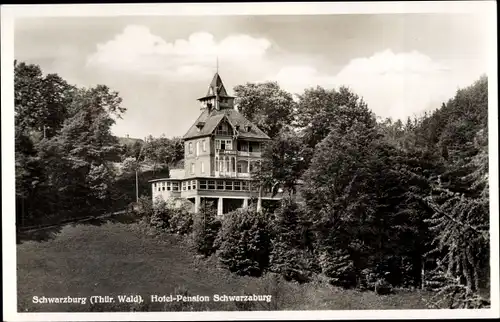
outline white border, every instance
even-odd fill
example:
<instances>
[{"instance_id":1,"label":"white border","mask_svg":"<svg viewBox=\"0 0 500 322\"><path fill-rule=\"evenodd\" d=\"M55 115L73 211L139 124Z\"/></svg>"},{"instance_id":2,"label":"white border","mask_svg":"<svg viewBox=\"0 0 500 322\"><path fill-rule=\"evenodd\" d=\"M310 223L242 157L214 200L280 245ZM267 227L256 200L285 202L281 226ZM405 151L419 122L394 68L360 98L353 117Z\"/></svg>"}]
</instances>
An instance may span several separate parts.
<instances>
[{"instance_id":1,"label":"white border","mask_svg":"<svg viewBox=\"0 0 500 322\"><path fill-rule=\"evenodd\" d=\"M64 5L5 5L1 7L1 68L2 82L1 86L2 100L1 122L2 126L2 204L3 279L4 321L38 321L42 320L61 321L91 321L130 320L131 313L18 313L16 302L16 254L14 212L14 123L13 95L14 23L15 18L28 17L108 16L197 15L286 15L353 14L414 13L480 13L491 22L491 30L490 67L488 72L489 92L489 154L491 250L491 298L492 304L491 309L479 310L371 310L341 311L289 311L255 312L180 312L176 313L150 312L133 312L133 318L138 321L149 320L259 320L282 319L294 320L303 319L371 319L384 318L391 319L420 318L424 319L437 318L478 318L499 316L499 267L498 256L499 250L498 221L498 102L496 1L476 1L402 2L301 3L235 3L213 4L104 4L82 5L78 4Z\"/></svg>"}]
</instances>

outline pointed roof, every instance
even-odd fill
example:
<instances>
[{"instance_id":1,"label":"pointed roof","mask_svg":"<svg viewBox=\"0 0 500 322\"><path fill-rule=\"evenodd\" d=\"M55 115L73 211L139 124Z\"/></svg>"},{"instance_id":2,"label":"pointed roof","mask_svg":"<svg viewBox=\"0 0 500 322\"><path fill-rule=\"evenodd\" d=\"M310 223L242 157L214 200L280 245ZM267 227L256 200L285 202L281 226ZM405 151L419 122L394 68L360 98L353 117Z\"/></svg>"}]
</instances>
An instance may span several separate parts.
<instances>
[{"instance_id":1,"label":"pointed roof","mask_svg":"<svg viewBox=\"0 0 500 322\"><path fill-rule=\"evenodd\" d=\"M241 113L233 109L219 110L211 110L205 109L183 137L183 139L191 139L197 137L208 136L212 134L220 122L225 118L233 127L237 127L239 129L233 128L237 134L238 138L246 139L265 140L270 140L269 136L267 135L255 125L244 117ZM201 128L197 126L203 124Z\"/></svg>"},{"instance_id":2,"label":"pointed roof","mask_svg":"<svg viewBox=\"0 0 500 322\"><path fill-rule=\"evenodd\" d=\"M219 74L217 73L216 72L209 86L206 96L199 99L201 99L216 96L216 92L219 96L225 97L229 97L226 90L224 86L221 78Z\"/></svg>"}]
</instances>

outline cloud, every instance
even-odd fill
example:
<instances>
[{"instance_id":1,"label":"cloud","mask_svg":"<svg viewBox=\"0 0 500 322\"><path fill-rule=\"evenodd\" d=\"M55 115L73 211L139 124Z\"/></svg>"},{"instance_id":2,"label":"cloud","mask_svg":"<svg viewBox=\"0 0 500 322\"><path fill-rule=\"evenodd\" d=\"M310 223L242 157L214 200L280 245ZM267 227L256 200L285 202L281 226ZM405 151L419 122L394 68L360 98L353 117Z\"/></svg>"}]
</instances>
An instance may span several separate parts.
<instances>
[{"instance_id":1,"label":"cloud","mask_svg":"<svg viewBox=\"0 0 500 322\"><path fill-rule=\"evenodd\" d=\"M426 110L439 107L441 102L445 101L453 96L458 88L469 85L480 75L481 70L472 68L463 61L436 62L427 56L416 51L401 53L395 53L390 50L385 50L369 57L353 59L335 75L325 74L310 66L285 66L275 75L268 78L278 81L282 87L292 92L301 93L304 89L318 85L328 88L337 88L342 85L346 85L363 98L368 105L380 117L404 118L419 114Z\"/></svg>"},{"instance_id":2,"label":"cloud","mask_svg":"<svg viewBox=\"0 0 500 322\"><path fill-rule=\"evenodd\" d=\"M237 64L248 66L262 60L271 44L266 38L256 38L242 34L231 35L217 42L212 34L205 32L192 33L187 39L178 39L172 42L165 41L162 37L152 34L148 27L137 25L130 25L112 39L105 43L97 45L97 50L87 58L87 66L143 74L153 74L181 80L186 80L192 77L209 76L213 71L217 56L226 65Z\"/></svg>"}]
</instances>

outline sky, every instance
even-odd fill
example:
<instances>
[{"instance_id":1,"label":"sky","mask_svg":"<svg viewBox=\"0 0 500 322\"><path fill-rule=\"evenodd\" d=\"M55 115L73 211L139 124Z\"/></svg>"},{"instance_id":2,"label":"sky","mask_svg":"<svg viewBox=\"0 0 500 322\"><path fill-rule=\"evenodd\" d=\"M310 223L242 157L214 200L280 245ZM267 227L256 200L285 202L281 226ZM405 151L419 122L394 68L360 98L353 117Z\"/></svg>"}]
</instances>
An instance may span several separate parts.
<instances>
[{"instance_id":1,"label":"sky","mask_svg":"<svg viewBox=\"0 0 500 322\"><path fill-rule=\"evenodd\" d=\"M72 84L86 87L103 84L118 92L123 99L122 106L128 110L112 129L115 135L143 138L149 135L183 136L200 113L198 99L204 95L216 69L217 56L219 63L219 72L230 95L234 86L250 82L277 81L282 88L294 94L300 94L307 88L321 86L329 89L347 85L366 102L371 110L379 117L404 118L437 108L445 101L453 97L457 89L470 85L487 71L488 26L479 14L428 14L384 14L213 16L142 16L20 18L15 20L14 48L16 60L40 65L44 73L56 73Z\"/></svg>"}]
</instances>

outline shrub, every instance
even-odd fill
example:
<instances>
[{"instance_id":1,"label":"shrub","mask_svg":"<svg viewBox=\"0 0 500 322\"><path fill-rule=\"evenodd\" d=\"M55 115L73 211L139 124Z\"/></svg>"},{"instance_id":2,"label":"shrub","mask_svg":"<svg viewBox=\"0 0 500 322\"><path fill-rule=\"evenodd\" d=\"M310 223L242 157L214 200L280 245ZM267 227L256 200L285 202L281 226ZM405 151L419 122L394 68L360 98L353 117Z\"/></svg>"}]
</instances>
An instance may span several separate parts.
<instances>
[{"instance_id":1,"label":"shrub","mask_svg":"<svg viewBox=\"0 0 500 322\"><path fill-rule=\"evenodd\" d=\"M182 208L170 208L169 211L170 212L169 219L169 228L170 232L181 235L186 235L192 232L193 224L193 217L191 213Z\"/></svg>"},{"instance_id":2,"label":"shrub","mask_svg":"<svg viewBox=\"0 0 500 322\"><path fill-rule=\"evenodd\" d=\"M229 268L229 270L240 275L260 276L269 264L269 257L271 245L271 241L267 215L256 211L252 208L244 208L227 214L223 222L215 243L216 247L218 247L217 256L222 264Z\"/></svg>"},{"instance_id":3,"label":"shrub","mask_svg":"<svg viewBox=\"0 0 500 322\"><path fill-rule=\"evenodd\" d=\"M372 268L364 268L360 273L360 278L359 285L358 285L360 289L374 291L375 289L375 285L378 279L379 279L378 275L374 269Z\"/></svg>"},{"instance_id":4,"label":"shrub","mask_svg":"<svg viewBox=\"0 0 500 322\"><path fill-rule=\"evenodd\" d=\"M165 231L169 229L170 225L170 214L171 210L166 202L162 199L156 199L153 205L153 212L150 218L149 224L153 228L159 231Z\"/></svg>"},{"instance_id":5,"label":"shrub","mask_svg":"<svg viewBox=\"0 0 500 322\"><path fill-rule=\"evenodd\" d=\"M193 225L193 230L192 239L195 246L197 252L206 256L213 254L216 250L214 243L217 237L217 235L221 226L221 222L216 218L216 211L213 206L210 204L201 208L199 213L195 217Z\"/></svg>"},{"instance_id":6,"label":"shrub","mask_svg":"<svg viewBox=\"0 0 500 322\"><path fill-rule=\"evenodd\" d=\"M339 286L346 288L352 287L356 285L356 278L354 264L346 250L339 250L325 249L320 252L319 257L319 264L323 274L329 278L332 285Z\"/></svg>"},{"instance_id":7,"label":"shrub","mask_svg":"<svg viewBox=\"0 0 500 322\"><path fill-rule=\"evenodd\" d=\"M278 237L273 243L272 251L270 257L270 270L283 276L285 280L289 281L293 280L302 283L308 282L310 279L314 270L315 262L314 256L305 250L292 248L285 243L279 241L280 237Z\"/></svg>"},{"instance_id":8,"label":"shrub","mask_svg":"<svg viewBox=\"0 0 500 322\"><path fill-rule=\"evenodd\" d=\"M391 293L391 286L385 279L381 278L377 280L374 287L376 293L380 295L385 295Z\"/></svg>"},{"instance_id":9,"label":"shrub","mask_svg":"<svg viewBox=\"0 0 500 322\"><path fill-rule=\"evenodd\" d=\"M139 202L133 203L134 214L135 213L138 217L145 218L149 219L152 216L153 212L153 202L150 197L145 196L141 196L138 201Z\"/></svg>"},{"instance_id":10,"label":"shrub","mask_svg":"<svg viewBox=\"0 0 500 322\"><path fill-rule=\"evenodd\" d=\"M273 229L274 235L273 237L272 250L270 258L270 270L277 273L281 274L287 281L294 280L300 283L308 282L313 271L317 271L316 265L316 261L312 253L307 250L310 243L308 224L308 219L303 218L305 213L297 203L289 199L283 199L281 206L274 212Z\"/></svg>"}]
</instances>

